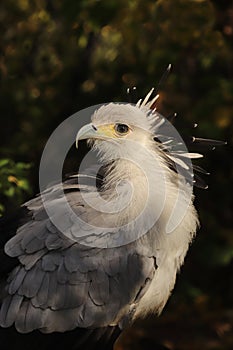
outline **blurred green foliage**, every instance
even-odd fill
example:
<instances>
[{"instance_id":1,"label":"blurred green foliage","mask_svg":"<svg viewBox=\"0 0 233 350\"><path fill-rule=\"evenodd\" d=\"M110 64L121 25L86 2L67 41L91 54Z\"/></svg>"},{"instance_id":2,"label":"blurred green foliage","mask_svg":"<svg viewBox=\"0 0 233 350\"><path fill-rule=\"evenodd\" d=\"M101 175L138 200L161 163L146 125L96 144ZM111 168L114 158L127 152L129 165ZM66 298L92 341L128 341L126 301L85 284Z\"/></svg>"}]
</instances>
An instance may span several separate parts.
<instances>
[{"instance_id":1,"label":"blurred green foliage","mask_svg":"<svg viewBox=\"0 0 233 350\"><path fill-rule=\"evenodd\" d=\"M0 167L1 203L1 212L6 204L8 209L14 208L13 204L28 199L30 186L33 193L38 192L38 166L41 153L47 139L56 126L71 114L87 106L110 101L126 101L126 87L137 86L141 97L153 86L157 86L161 76L169 63L173 66L172 72L165 83L160 86L160 99L157 108L164 116L177 111L179 116L177 123L178 130L199 136L227 140L229 145L207 154L201 164L212 173L207 180L210 188L206 191L196 190L196 203L201 219L201 229L186 262L181 281L177 286L179 302L195 303L203 295L207 305L215 303L229 309L233 307L233 205L232 201L233 185L232 138L233 133L233 2L228 0L128 0L69 0L65 1L25 0L2 0L0 4L0 142L1 146L0 157L2 163ZM198 128L192 129L193 123L198 123ZM25 164L35 164L29 169Z\"/></svg>"},{"instance_id":2,"label":"blurred green foliage","mask_svg":"<svg viewBox=\"0 0 233 350\"><path fill-rule=\"evenodd\" d=\"M27 178L28 174L27 170L30 169L30 164L26 163L19 162L15 163L13 160L7 159L0 159L0 196L1 200L0 207L0 216L2 215L5 209L5 205L2 203L9 201L14 203L13 209L16 209L22 202L25 193L31 194L30 184Z\"/></svg>"}]
</instances>

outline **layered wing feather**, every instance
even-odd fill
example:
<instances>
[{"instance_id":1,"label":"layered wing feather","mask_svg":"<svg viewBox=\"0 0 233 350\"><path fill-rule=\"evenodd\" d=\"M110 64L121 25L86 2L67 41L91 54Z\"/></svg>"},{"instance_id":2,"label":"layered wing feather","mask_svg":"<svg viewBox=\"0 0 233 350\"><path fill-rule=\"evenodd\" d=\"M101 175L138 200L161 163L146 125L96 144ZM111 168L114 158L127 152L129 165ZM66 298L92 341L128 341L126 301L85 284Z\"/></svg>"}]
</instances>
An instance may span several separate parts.
<instances>
[{"instance_id":1,"label":"layered wing feather","mask_svg":"<svg viewBox=\"0 0 233 350\"><path fill-rule=\"evenodd\" d=\"M41 198L39 197L26 204L31 213L28 221L18 228L16 235L5 244L5 253L13 259L17 259L18 263L9 274L6 282L1 278L5 286L0 315L0 325L5 328L14 324L17 330L23 334L38 329L45 333L56 332L63 332L77 327L88 328L97 328L120 324L130 320L137 302L146 291L156 269L155 258L152 253L141 244L136 242L115 248L98 248L82 244L66 236L55 227L48 217L42 203ZM68 190L67 197L76 214L81 216L88 210L89 219L96 214L89 207L85 207L81 199L79 191L79 185L70 180L63 186ZM62 188L58 185L47 191L51 203L58 198ZM71 230L72 222L67 221L67 230ZM89 239L95 239L95 235L90 232ZM68 220L61 216L60 220ZM61 210L58 215L63 215Z\"/></svg>"}]
</instances>

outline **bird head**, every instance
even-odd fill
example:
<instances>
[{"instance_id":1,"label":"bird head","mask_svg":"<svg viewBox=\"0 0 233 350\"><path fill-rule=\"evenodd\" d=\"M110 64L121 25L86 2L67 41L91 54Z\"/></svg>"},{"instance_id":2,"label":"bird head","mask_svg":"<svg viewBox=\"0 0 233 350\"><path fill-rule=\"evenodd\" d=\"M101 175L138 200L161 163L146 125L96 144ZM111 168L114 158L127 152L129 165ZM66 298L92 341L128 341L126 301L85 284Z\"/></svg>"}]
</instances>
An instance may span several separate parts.
<instances>
[{"instance_id":1,"label":"bird head","mask_svg":"<svg viewBox=\"0 0 233 350\"><path fill-rule=\"evenodd\" d=\"M89 144L98 151L101 157L102 161L107 162L113 159L125 157L129 159L144 163L148 156L148 151L152 151L157 160L162 160L162 164L173 172L178 173L189 183L202 188L207 188L206 184L196 173L203 173L208 174L205 170L197 166L192 166L191 158L201 158L203 154L189 152L184 141L169 120L161 115L156 111L155 104L159 96L152 97L154 89L152 88L144 99L140 99L136 105L128 103L110 103L102 106L93 113L90 123L82 127L79 131L76 138L76 147L80 140L87 139ZM192 137L188 137L188 147L196 146L210 148L224 144L224 142L215 140Z\"/></svg>"},{"instance_id":2,"label":"bird head","mask_svg":"<svg viewBox=\"0 0 233 350\"><path fill-rule=\"evenodd\" d=\"M101 106L93 115L89 124L83 126L79 131L76 138L76 145L77 147L80 140L87 139L89 144L100 152L101 156L106 160L110 157L121 157L130 154L132 156L141 147L139 146L148 147L153 141L153 135L151 123L144 112L138 106L129 104L117 103L109 103L109 104Z\"/></svg>"}]
</instances>

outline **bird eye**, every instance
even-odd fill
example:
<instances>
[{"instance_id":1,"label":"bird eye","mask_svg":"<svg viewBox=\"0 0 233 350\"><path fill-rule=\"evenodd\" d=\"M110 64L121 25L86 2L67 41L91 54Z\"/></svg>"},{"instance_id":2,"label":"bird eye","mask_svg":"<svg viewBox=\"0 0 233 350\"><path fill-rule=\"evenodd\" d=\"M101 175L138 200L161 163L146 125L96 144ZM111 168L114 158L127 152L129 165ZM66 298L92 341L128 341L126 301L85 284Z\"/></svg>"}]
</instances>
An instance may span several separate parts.
<instances>
[{"instance_id":1,"label":"bird eye","mask_svg":"<svg viewBox=\"0 0 233 350\"><path fill-rule=\"evenodd\" d=\"M129 129L129 126L125 124L116 124L115 127L115 131L119 134L124 134L128 133Z\"/></svg>"}]
</instances>

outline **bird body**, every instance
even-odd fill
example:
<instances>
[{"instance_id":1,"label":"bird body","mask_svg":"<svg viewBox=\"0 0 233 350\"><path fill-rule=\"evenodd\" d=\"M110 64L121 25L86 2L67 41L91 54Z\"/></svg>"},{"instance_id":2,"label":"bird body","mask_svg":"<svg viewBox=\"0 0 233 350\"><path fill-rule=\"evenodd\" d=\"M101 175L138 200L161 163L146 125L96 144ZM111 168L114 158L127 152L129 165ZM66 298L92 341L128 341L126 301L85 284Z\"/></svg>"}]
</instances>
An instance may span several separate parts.
<instances>
[{"instance_id":1,"label":"bird body","mask_svg":"<svg viewBox=\"0 0 233 350\"><path fill-rule=\"evenodd\" d=\"M76 332L77 336L72 349L91 349L90 340L86 335L95 330L103 330L103 335L109 334L109 329L116 330L122 329L139 317L143 317L150 313L160 313L164 306L174 286L177 272L182 264L190 243L196 232L198 221L197 214L193 204L192 186L179 171L174 171L174 159L181 159L158 142L153 139L161 121L157 112L150 114L151 103L147 100L137 105L111 103L103 106L94 113L90 124L86 125L78 132L77 140L88 139L91 146L97 151L101 167L93 167L84 174L78 174L70 177L64 183L53 185L23 206L26 213L23 223L18 226L13 236L5 239L6 243L0 257L1 264L5 264L6 270L1 276L1 299L0 324L2 328L0 335L10 327L15 327L18 333L28 333L33 332L49 339L51 334ZM92 171L99 180L99 185L93 184ZM172 232L167 232L168 218L171 218ZM175 206L180 219L176 222L173 214ZM116 335L111 340L112 330L108 336L110 347ZM71 211L64 210L67 203ZM181 165L183 160L177 161Z\"/></svg>"}]
</instances>

